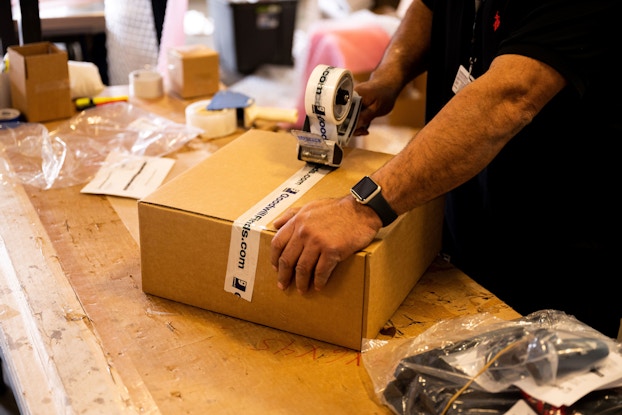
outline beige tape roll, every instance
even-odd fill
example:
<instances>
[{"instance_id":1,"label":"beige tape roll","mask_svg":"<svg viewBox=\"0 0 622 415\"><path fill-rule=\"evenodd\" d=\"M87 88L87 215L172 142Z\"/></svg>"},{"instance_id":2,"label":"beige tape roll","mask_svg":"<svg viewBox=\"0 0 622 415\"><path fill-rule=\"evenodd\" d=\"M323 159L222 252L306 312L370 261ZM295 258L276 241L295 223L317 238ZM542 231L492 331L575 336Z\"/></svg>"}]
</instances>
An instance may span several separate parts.
<instances>
[{"instance_id":1,"label":"beige tape roll","mask_svg":"<svg viewBox=\"0 0 622 415\"><path fill-rule=\"evenodd\" d=\"M143 69L132 71L129 75L130 95L138 98L149 99L159 98L163 96L163 79L161 74L153 70Z\"/></svg>"},{"instance_id":2,"label":"beige tape roll","mask_svg":"<svg viewBox=\"0 0 622 415\"><path fill-rule=\"evenodd\" d=\"M186 124L190 126L201 128L204 132L200 136L207 139L225 136L234 133L237 127L237 117L236 110L232 108L220 110L207 110L210 100L204 100L193 103L187 106L185 110Z\"/></svg>"},{"instance_id":3,"label":"beige tape roll","mask_svg":"<svg viewBox=\"0 0 622 415\"><path fill-rule=\"evenodd\" d=\"M326 65L319 65L314 68L309 78L305 92L305 109L306 115L312 118L321 119L327 123L335 125L341 124L346 118L350 109L354 83L352 74L348 69L338 68Z\"/></svg>"}]
</instances>

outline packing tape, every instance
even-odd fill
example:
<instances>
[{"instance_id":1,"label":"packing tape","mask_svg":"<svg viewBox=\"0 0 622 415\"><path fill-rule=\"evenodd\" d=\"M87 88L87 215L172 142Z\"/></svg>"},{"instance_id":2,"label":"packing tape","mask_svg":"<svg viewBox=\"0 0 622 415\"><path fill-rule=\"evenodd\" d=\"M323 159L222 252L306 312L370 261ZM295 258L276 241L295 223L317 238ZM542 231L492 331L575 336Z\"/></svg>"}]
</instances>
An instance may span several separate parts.
<instances>
[{"instance_id":1,"label":"packing tape","mask_svg":"<svg viewBox=\"0 0 622 415\"><path fill-rule=\"evenodd\" d=\"M160 98L163 94L163 78L158 72L146 69L132 71L129 75L130 95L138 98L149 99Z\"/></svg>"},{"instance_id":2,"label":"packing tape","mask_svg":"<svg viewBox=\"0 0 622 415\"><path fill-rule=\"evenodd\" d=\"M233 133L237 127L237 114L235 109L231 108L219 110L208 110L207 108L211 100L202 100L189 105L185 109L186 124L190 126L201 128L204 132L200 136L207 139L222 137Z\"/></svg>"},{"instance_id":3,"label":"packing tape","mask_svg":"<svg viewBox=\"0 0 622 415\"><path fill-rule=\"evenodd\" d=\"M228 261L224 289L229 292L250 302L252 298L259 255L260 237L261 231L267 229L267 224L271 222L299 199L325 176L330 173L332 169L314 164L307 163L282 184L235 220L231 228L231 234Z\"/></svg>"},{"instance_id":4,"label":"packing tape","mask_svg":"<svg viewBox=\"0 0 622 415\"><path fill-rule=\"evenodd\" d=\"M332 139L342 145L347 144L350 135L345 135L345 141L338 138L344 136L341 132L344 126L348 127L348 118L354 98L354 82L352 73L348 69L338 68L327 65L319 65L314 68L309 78L305 91L305 110L309 123L309 131L326 139Z\"/></svg>"},{"instance_id":5,"label":"packing tape","mask_svg":"<svg viewBox=\"0 0 622 415\"><path fill-rule=\"evenodd\" d=\"M304 107L306 115L304 130L290 130L298 141L297 153L299 160L336 167L340 166L344 155L342 146L347 145L356 127L362 104L362 99L354 90L354 80L352 74L349 70L321 64L315 67L309 77L304 95Z\"/></svg>"},{"instance_id":6,"label":"packing tape","mask_svg":"<svg viewBox=\"0 0 622 415\"><path fill-rule=\"evenodd\" d=\"M9 122L14 122L19 121L21 117L21 113L19 110L12 108L1 108L0 111L0 123Z\"/></svg>"},{"instance_id":7,"label":"packing tape","mask_svg":"<svg viewBox=\"0 0 622 415\"><path fill-rule=\"evenodd\" d=\"M319 65L314 68L309 78L305 92L305 113L311 118L323 118L325 122L332 124L341 124L346 118L349 112L354 83L351 71L326 65Z\"/></svg>"}]
</instances>

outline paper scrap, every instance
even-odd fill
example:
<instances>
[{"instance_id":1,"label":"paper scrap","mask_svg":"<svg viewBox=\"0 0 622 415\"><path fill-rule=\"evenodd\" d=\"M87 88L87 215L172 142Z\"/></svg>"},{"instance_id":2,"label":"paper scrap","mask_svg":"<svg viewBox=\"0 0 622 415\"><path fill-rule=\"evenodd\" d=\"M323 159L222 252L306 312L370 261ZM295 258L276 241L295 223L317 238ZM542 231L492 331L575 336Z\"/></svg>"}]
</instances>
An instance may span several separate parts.
<instances>
[{"instance_id":1,"label":"paper scrap","mask_svg":"<svg viewBox=\"0 0 622 415\"><path fill-rule=\"evenodd\" d=\"M105 162L96 175L81 191L80 193L103 194L138 199L144 198L160 186L174 165L175 160L168 158L142 156L110 152Z\"/></svg>"}]
</instances>

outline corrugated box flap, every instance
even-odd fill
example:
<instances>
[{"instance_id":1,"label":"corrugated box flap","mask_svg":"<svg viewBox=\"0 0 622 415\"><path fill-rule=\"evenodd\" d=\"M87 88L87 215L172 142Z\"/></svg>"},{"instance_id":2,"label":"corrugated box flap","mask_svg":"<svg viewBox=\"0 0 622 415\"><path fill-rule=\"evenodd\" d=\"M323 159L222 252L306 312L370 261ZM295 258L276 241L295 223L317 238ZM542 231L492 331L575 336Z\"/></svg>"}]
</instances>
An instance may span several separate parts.
<instances>
[{"instance_id":1,"label":"corrugated box flap","mask_svg":"<svg viewBox=\"0 0 622 415\"><path fill-rule=\"evenodd\" d=\"M146 203L161 204L176 209L222 219L234 221L263 198L275 190L304 166L305 162L298 160L296 156L296 139L290 134L254 130L246 133L226 146L226 151L217 151L205 161L165 184L140 202ZM391 157L387 154L372 152L348 147L342 167L330 172L331 180L322 180L306 193L295 205L300 205L319 197L342 197L364 175L375 170ZM257 145L257 141L263 141L265 145Z\"/></svg>"}]
</instances>

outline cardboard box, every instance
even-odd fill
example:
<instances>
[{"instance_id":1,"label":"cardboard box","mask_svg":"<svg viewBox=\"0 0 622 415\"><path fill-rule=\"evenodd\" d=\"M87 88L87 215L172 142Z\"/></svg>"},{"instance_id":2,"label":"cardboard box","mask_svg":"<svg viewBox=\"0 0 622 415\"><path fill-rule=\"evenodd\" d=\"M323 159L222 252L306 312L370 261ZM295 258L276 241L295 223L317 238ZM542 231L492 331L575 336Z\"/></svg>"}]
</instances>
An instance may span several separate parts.
<instances>
[{"instance_id":1,"label":"cardboard box","mask_svg":"<svg viewBox=\"0 0 622 415\"><path fill-rule=\"evenodd\" d=\"M398 97L392 110L389 114L374 120L374 124L381 124L419 129L423 128L425 124L425 112L426 90L427 72L415 78L412 82L407 84ZM355 83L361 82L369 79L370 73L354 74Z\"/></svg>"},{"instance_id":2,"label":"cardboard box","mask_svg":"<svg viewBox=\"0 0 622 415\"><path fill-rule=\"evenodd\" d=\"M177 94L184 99L207 95L212 95L218 92L220 85L219 62L219 56L217 52L203 45L194 45L189 46L173 48L168 51L167 58L170 86L171 91Z\"/></svg>"},{"instance_id":3,"label":"cardboard box","mask_svg":"<svg viewBox=\"0 0 622 415\"><path fill-rule=\"evenodd\" d=\"M13 107L21 111L28 122L42 122L70 117L76 112L71 97L67 52L59 49L51 42L39 42L18 46L8 47L9 67L9 75L11 83L11 95Z\"/></svg>"},{"instance_id":4,"label":"cardboard box","mask_svg":"<svg viewBox=\"0 0 622 415\"><path fill-rule=\"evenodd\" d=\"M416 78L406 86L399 96L392 111L385 117L387 124L399 126L406 126L414 128L423 128L425 124L425 109L427 73Z\"/></svg>"},{"instance_id":5,"label":"cardboard box","mask_svg":"<svg viewBox=\"0 0 622 415\"><path fill-rule=\"evenodd\" d=\"M292 285L285 293L277 288L276 275L269 262L270 244L275 230L270 221L259 234L257 263L251 302L224 290L234 223L270 195L306 165L296 158L296 140L291 134L250 130L197 165L168 182L138 203L142 276L142 288L144 292L345 347L360 350L363 339L375 337L400 305L440 250L443 200L439 199L400 217L391 226L384 228L367 248L338 265L324 290L300 295ZM296 206L318 198L343 196L361 177L374 171L389 159L391 155L347 147L342 165L326 175L301 196L292 206Z\"/></svg>"}]
</instances>

